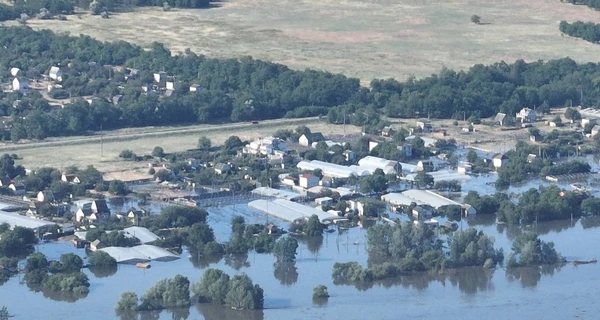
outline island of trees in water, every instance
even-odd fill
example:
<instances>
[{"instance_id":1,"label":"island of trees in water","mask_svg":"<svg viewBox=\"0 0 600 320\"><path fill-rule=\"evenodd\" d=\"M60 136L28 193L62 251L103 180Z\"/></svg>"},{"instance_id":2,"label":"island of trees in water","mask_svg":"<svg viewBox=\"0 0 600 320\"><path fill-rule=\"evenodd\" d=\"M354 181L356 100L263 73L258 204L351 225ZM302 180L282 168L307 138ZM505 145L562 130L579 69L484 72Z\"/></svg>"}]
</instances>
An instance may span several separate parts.
<instances>
[{"instance_id":1,"label":"island of trees in water","mask_svg":"<svg viewBox=\"0 0 600 320\"><path fill-rule=\"evenodd\" d=\"M554 243L540 240L536 234L531 232L526 232L516 238L513 243L511 252L505 257L502 249L498 250L494 248L494 239L472 228L462 231L457 231L447 237L446 241L440 240L433 229L422 224L416 226L409 222L393 225L377 225L370 228L367 232L367 237L370 253L379 255L384 262L371 264L366 268L356 262L338 263L334 264L332 276L335 284L354 284L358 286L397 277L419 271L426 271L431 270L441 272L451 268L476 267L482 267L487 270L493 268L499 263L509 268L559 264L564 262L563 258L554 248Z\"/></svg>"}]
</instances>

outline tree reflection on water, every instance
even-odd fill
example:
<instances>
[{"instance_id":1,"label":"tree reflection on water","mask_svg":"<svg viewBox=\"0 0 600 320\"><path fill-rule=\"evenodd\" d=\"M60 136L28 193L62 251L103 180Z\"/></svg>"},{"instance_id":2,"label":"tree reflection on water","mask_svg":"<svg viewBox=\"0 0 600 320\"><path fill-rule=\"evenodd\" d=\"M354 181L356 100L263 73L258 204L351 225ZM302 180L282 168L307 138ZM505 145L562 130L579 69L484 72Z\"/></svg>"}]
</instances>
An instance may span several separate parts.
<instances>
[{"instance_id":1,"label":"tree reflection on water","mask_svg":"<svg viewBox=\"0 0 600 320\"><path fill-rule=\"evenodd\" d=\"M538 283L543 275L554 275L555 272L560 271L563 265L560 264L556 265L547 265L527 267L506 268L506 276L509 281L520 281L523 287L535 287Z\"/></svg>"},{"instance_id":2,"label":"tree reflection on water","mask_svg":"<svg viewBox=\"0 0 600 320\"><path fill-rule=\"evenodd\" d=\"M263 310L234 310L223 306L212 304L197 304L196 308L205 319L213 319L226 320L230 319L241 320L264 320L264 314Z\"/></svg>"},{"instance_id":3,"label":"tree reflection on water","mask_svg":"<svg viewBox=\"0 0 600 320\"><path fill-rule=\"evenodd\" d=\"M289 286L295 284L298 279L298 274L297 269L294 262L276 262L274 265L274 277L283 285Z\"/></svg>"}]
</instances>

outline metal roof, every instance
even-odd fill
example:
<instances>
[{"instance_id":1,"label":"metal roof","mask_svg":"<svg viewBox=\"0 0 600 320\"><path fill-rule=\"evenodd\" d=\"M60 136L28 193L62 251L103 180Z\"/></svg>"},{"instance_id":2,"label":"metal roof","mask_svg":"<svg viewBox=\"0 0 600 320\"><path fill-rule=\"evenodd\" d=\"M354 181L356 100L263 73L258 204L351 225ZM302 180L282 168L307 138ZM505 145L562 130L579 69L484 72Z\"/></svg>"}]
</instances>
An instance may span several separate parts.
<instances>
[{"instance_id":1,"label":"metal roof","mask_svg":"<svg viewBox=\"0 0 600 320\"><path fill-rule=\"evenodd\" d=\"M98 249L107 253L119 263L131 263L146 262L154 260L155 261L170 261L178 259L180 257L160 247L149 245L139 245L141 246L129 247L110 247Z\"/></svg>"},{"instance_id":2,"label":"metal roof","mask_svg":"<svg viewBox=\"0 0 600 320\"><path fill-rule=\"evenodd\" d=\"M414 190L409 190L402 192L403 195L415 200L432 207L437 209L444 206L453 205L461 205L457 202L442 196L431 191L425 190L420 190L412 189Z\"/></svg>"},{"instance_id":3,"label":"metal roof","mask_svg":"<svg viewBox=\"0 0 600 320\"><path fill-rule=\"evenodd\" d=\"M417 204L417 205L421 205L425 203L422 203L422 202L407 196L401 193L390 193L381 196L382 201L384 201L396 206L402 205L403 206L410 206L413 202Z\"/></svg>"},{"instance_id":4,"label":"metal roof","mask_svg":"<svg viewBox=\"0 0 600 320\"><path fill-rule=\"evenodd\" d=\"M435 182L444 181L452 181L454 180L462 182L470 181L471 177L467 175L461 174L455 171L447 170L439 170L441 171L428 172L427 174L433 177ZM418 174L407 174L403 179L410 181L414 181L417 175Z\"/></svg>"},{"instance_id":5,"label":"metal roof","mask_svg":"<svg viewBox=\"0 0 600 320\"><path fill-rule=\"evenodd\" d=\"M144 244L153 242L161 238L147 229L147 228L134 226L132 227L126 228L124 229L125 235L128 235L132 237L135 237L140 240L140 242Z\"/></svg>"},{"instance_id":6,"label":"metal roof","mask_svg":"<svg viewBox=\"0 0 600 320\"><path fill-rule=\"evenodd\" d=\"M272 197L277 198L286 199L290 200L302 197L300 194L287 190L276 189L268 187L260 187L251 191L251 193L256 194L262 196Z\"/></svg>"},{"instance_id":7,"label":"metal roof","mask_svg":"<svg viewBox=\"0 0 600 320\"><path fill-rule=\"evenodd\" d=\"M329 222L336 220L344 219L336 215L290 201L283 199L276 199L272 201L266 200L256 200L248 203L248 206L254 209L268 214L284 220L292 222L309 218L313 215L317 215L322 223Z\"/></svg>"},{"instance_id":8,"label":"metal roof","mask_svg":"<svg viewBox=\"0 0 600 320\"><path fill-rule=\"evenodd\" d=\"M0 223L7 223L13 228L17 226L31 229L35 229L47 226L55 225L56 223L45 220L32 218L31 217L23 216L14 213L10 213L5 211L0 211Z\"/></svg>"}]
</instances>

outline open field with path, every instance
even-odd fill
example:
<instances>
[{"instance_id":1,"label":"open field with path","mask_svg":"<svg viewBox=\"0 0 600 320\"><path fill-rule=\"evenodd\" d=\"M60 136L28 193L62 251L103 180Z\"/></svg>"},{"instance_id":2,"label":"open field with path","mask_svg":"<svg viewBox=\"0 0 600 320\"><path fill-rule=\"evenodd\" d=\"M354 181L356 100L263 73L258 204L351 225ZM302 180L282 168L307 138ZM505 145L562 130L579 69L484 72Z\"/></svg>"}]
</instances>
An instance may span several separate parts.
<instances>
[{"instance_id":1,"label":"open field with path","mask_svg":"<svg viewBox=\"0 0 600 320\"><path fill-rule=\"evenodd\" d=\"M32 20L27 23L34 29L47 28L76 35L87 34L102 40L124 40L146 45L156 41L165 43L174 52L181 52L188 48L211 57L237 57L249 55L258 58L282 63L298 69L311 68L320 69L360 78L365 83L374 78L392 77L404 80L411 75L419 77L437 72L444 66L456 69L464 69L478 63L509 62L522 58L528 61L544 60L569 56L578 61L598 61L600 46L562 35L557 28L560 20L574 21L579 20L600 22L600 12L554 0L451 0L447 1L417 0L230 0L219 3L220 7L202 10L176 9L167 13L158 7L138 9L134 12L113 14L109 20L83 13L78 16L70 16L66 22L53 20ZM483 25L476 25L469 21L472 14L481 16Z\"/></svg>"},{"instance_id":2,"label":"open field with path","mask_svg":"<svg viewBox=\"0 0 600 320\"><path fill-rule=\"evenodd\" d=\"M22 159L18 162L28 168L51 167L60 169L69 166L76 166L83 168L88 165L93 165L101 171L111 173L125 179L119 172L125 172L128 176L137 173L143 175L147 173L147 162L124 161L117 156L122 150L129 149L139 155L150 154L154 146L162 146L167 153L183 151L195 148L199 137L205 136L211 139L213 145L222 144L230 135L237 135L243 140L251 140L269 135L280 129L294 129L299 125L309 126L314 132L319 131L326 135L344 133L344 128L340 125L331 125L318 118L305 118L303 119L286 119L262 121L257 125L252 125L248 123L232 123L220 125L204 125L180 127L146 128L126 129L106 132L100 137L99 133L91 136L70 137L49 139L44 141L18 144L8 144L0 146L0 153L16 153ZM348 125L346 129L346 133L353 133L360 132L360 128Z\"/></svg>"}]
</instances>

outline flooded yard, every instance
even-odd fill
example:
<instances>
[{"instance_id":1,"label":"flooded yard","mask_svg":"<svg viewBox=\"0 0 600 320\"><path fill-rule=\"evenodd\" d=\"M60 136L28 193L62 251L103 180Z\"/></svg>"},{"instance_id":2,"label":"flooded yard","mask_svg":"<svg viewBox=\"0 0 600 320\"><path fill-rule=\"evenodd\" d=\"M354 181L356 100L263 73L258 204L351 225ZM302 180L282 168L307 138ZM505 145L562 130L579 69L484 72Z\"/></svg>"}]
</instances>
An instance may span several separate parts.
<instances>
[{"instance_id":1,"label":"flooded yard","mask_svg":"<svg viewBox=\"0 0 600 320\"><path fill-rule=\"evenodd\" d=\"M342 234L328 232L321 238L300 240L296 269L276 270L273 265L275 260L272 256L251 252L247 255L213 261L195 261L187 251L182 252L181 259L171 262L154 262L151 269L144 270L122 264L114 275L96 275L85 269L91 281L90 293L86 297L69 302L31 290L16 276L0 287L0 304L7 306L16 319L36 319L41 309L53 319L73 318L85 313L88 319L118 319L113 310L122 291L133 291L141 295L159 280L180 273L194 282L199 280L204 270L209 267L219 268L232 275L245 272L265 290L265 311L244 312L229 310L219 306L200 304L184 310L172 310L140 315L145 319L320 319L365 319L377 314L376 319L396 319L400 307L404 318L434 318L441 313L451 318L480 319L482 314L505 314L507 309L520 318L595 318L595 298L600 292L597 281L600 276L600 265L593 265L534 268L521 268L509 271L500 268L491 271L478 268L450 270L443 274L418 273L374 283L368 286L334 285L331 275L334 262L356 261L363 265L369 265L369 255L366 250L366 229L353 228ZM600 219L589 219L546 222L528 228L539 233L542 239L554 241L559 252L570 259L589 259L600 256L600 249L595 244L600 242ZM229 220L235 215L243 215L248 223L265 223L267 217L240 203L233 206L207 208L210 214L209 221L219 241L227 240L230 233ZM512 241L524 228L494 225L494 216L482 215L463 220L463 228L474 227L496 237L496 246L508 251ZM73 252L85 256L85 252L74 248L70 243L60 242L38 245L37 250L56 260L62 253ZM314 305L312 299L312 288L320 284L328 286L331 297L325 305ZM269 217L269 221L285 226L284 222Z\"/></svg>"}]
</instances>

